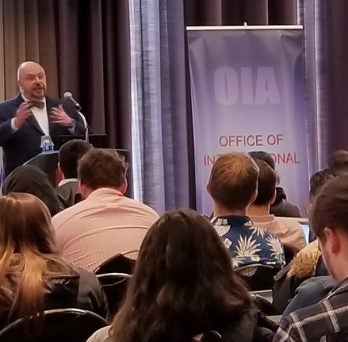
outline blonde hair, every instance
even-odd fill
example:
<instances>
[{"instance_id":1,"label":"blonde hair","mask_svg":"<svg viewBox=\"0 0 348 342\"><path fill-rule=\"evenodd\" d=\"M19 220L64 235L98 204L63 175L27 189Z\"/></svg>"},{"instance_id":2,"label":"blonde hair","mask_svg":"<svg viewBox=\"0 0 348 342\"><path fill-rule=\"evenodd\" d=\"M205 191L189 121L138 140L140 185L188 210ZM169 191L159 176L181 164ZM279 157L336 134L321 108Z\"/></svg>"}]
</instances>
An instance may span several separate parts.
<instances>
[{"instance_id":1,"label":"blonde hair","mask_svg":"<svg viewBox=\"0 0 348 342\"><path fill-rule=\"evenodd\" d=\"M42 201L33 195L25 193L11 193L6 196L0 197L0 306L8 311L8 322L17 317L28 316L33 316L34 324L40 324L44 307L44 298L45 280L49 277L64 274L71 274L72 269L56 253L50 214L48 209Z\"/></svg>"},{"instance_id":2,"label":"blonde hair","mask_svg":"<svg viewBox=\"0 0 348 342\"><path fill-rule=\"evenodd\" d=\"M213 200L228 209L244 209L251 201L254 194L257 189L257 185L259 170L256 164L249 155L242 153L235 152L221 155L213 165L210 177L208 188Z\"/></svg>"}]
</instances>

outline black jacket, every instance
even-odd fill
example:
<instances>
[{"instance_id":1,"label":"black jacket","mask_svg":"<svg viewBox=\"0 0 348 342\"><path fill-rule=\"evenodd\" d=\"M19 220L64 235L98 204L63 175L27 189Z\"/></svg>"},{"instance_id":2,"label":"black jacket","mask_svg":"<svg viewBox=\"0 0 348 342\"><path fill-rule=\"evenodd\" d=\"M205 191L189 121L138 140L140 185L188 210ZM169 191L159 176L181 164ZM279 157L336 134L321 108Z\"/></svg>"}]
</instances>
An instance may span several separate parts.
<instances>
[{"instance_id":1,"label":"black jacket","mask_svg":"<svg viewBox=\"0 0 348 342\"><path fill-rule=\"evenodd\" d=\"M108 313L108 307L105 295L97 278L95 275L85 270L78 268L70 275L64 275L56 277L45 278L44 307L45 310L62 308L77 308L92 311L105 318ZM15 314L9 317L8 299L14 297L14 289L10 288L13 283L12 275L7 275L4 284L1 284L2 289L5 289L0 296L0 329L19 317Z\"/></svg>"},{"instance_id":2,"label":"black jacket","mask_svg":"<svg viewBox=\"0 0 348 342\"><path fill-rule=\"evenodd\" d=\"M20 129L14 133L11 127L11 120L15 115L16 111L20 104L24 101L20 93L14 98L0 103L0 146L3 147L5 159L5 175L8 175L13 169L29 160L41 152L40 146L41 142L41 138L44 134L34 116L30 116ZM62 104L67 114L74 119L76 123L73 135L77 135L84 134L85 129L82 120L77 112L67 100L59 100L46 97L46 104L49 123L49 129L52 140L57 146L57 138L61 135L71 135L70 131L66 128L53 123L50 119L50 115L52 107L57 107Z\"/></svg>"}]
</instances>

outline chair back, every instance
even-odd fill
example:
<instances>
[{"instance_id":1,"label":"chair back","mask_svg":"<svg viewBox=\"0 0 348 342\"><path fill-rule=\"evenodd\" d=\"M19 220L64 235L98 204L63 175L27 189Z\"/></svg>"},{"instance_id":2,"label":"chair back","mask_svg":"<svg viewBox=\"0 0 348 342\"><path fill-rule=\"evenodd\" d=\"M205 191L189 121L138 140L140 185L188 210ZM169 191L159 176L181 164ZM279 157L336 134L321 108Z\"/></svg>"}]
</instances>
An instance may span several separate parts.
<instances>
[{"instance_id":1,"label":"chair back","mask_svg":"<svg viewBox=\"0 0 348 342\"><path fill-rule=\"evenodd\" d=\"M252 265L247 265L236 268L235 270L244 280L247 284L250 290L252 291L265 290L273 288L274 281L274 277L280 269L269 265L259 264L250 264Z\"/></svg>"},{"instance_id":2,"label":"chair back","mask_svg":"<svg viewBox=\"0 0 348 342\"><path fill-rule=\"evenodd\" d=\"M132 274L135 264L135 260L133 260L121 254L118 254L114 256L103 262L94 272L96 274L101 274L112 273L116 272L119 273Z\"/></svg>"},{"instance_id":3,"label":"chair back","mask_svg":"<svg viewBox=\"0 0 348 342\"><path fill-rule=\"evenodd\" d=\"M97 277L101 284L104 291L106 295L109 307L110 314L114 315L119 308L124 298L126 293L129 280L131 275L124 273L106 273L104 274L97 274Z\"/></svg>"},{"instance_id":4,"label":"chair back","mask_svg":"<svg viewBox=\"0 0 348 342\"><path fill-rule=\"evenodd\" d=\"M93 334L97 330L107 325L107 322L100 316L90 311L72 308L68 308L66 309L57 309L44 311L44 319L42 328L37 332L30 332L24 319L20 318L10 324L0 331L0 342L56 342L85 342L89 336Z\"/></svg>"}]
</instances>

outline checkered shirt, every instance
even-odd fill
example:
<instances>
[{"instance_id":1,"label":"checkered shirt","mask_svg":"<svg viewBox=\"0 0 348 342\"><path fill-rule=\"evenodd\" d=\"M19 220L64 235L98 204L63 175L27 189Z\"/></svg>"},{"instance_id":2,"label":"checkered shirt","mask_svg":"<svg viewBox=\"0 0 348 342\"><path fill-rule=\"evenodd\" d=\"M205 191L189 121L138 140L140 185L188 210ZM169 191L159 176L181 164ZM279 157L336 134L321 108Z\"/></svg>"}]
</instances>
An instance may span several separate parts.
<instances>
[{"instance_id":1,"label":"checkered shirt","mask_svg":"<svg viewBox=\"0 0 348 342\"><path fill-rule=\"evenodd\" d=\"M329 342L348 341L348 277L332 290L326 298L316 304L310 306L296 311L292 313L281 321L280 326L272 342L280 342L284 341L291 342L297 341L306 342L306 341L313 342L317 341L324 342Z\"/></svg>"}]
</instances>

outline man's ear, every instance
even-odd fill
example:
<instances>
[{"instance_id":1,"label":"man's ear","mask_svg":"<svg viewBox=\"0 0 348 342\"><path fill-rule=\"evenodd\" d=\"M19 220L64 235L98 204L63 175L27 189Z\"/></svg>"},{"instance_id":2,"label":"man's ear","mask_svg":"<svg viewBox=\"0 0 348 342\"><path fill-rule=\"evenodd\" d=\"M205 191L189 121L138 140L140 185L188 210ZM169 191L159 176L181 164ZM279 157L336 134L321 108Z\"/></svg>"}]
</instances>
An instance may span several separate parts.
<instances>
[{"instance_id":1,"label":"man's ear","mask_svg":"<svg viewBox=\"0 0 348 342\"><path fill-rule=\"evenodd\" d=\"M85 185L80 181L82 180L78 180L78 186L79 192L84 200L85 199L88 197L88 190L86 186L87 185Z\"/></svg>"},{"instance_id":2,"label":"man's ear","mask_svg":"<svg viewBox=\"0 0 348 342\"><path fill-rule=\"evenodd\" d=\"M125 194L127 190L128 186L128 182L126 178L125 178L123 182L119 188L118 190L123 194Z\"/></svg>"},{"instance_id":3,"label":"man's ear","mask_svg":"<svg viewBox=\"0 0 348 342\"><path fill-rule=\"evenodd\" d=\"M276 198L276 191L275 189L272 197L269 203L269 205L271 205L275 202Z\"/></svg>"},{"instance_id":4,"label":"man's ear","mask_svg":"<svg viewBox=\"0 0 348 342\"><path fill-rule=\"evenodd\" d=\"M57 173L57 175L59 180L61 180L65 178L63 173L59 162L58 161L57 170L58 175Z\"/></svg>"},{"instance_id":5,"label":"man's ear","mask_svg":"<svg viewBox=\"0 0 348 342\"><path fill-rule=\"evenodd\" d=\"M211 185L209 181L206 187L208 193L211 194Z\"/></svg>"},{"instance_id":6,"label":"man's ear","mask_svg":"<svg viewBox=\"0 0 348 342\"><path fill-rule=\"evenodd\" d=\"M256 199L258 194L258 190L256 189L252 195L252 196L250 200L249 205L253 204Z\"/></svg>"},{"instance_id":7,"label":"man's ear","mask_svg":"<svg viewBox=\"0 0 348 342\"><path fill-rule=\"evenodd\" d=\"M325 227L323 231L325 244L325 248L330 252L333 254L336 254L340 252L341 248L341 244L340 239L339 232L335 230L328 227Z\"/></svg>"}]
</instances>

